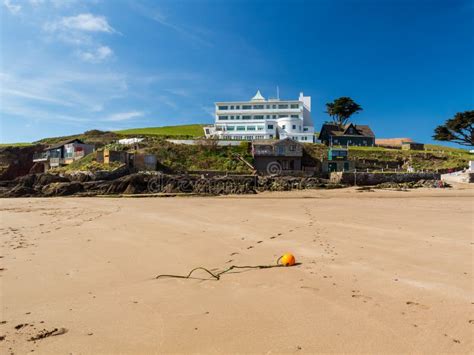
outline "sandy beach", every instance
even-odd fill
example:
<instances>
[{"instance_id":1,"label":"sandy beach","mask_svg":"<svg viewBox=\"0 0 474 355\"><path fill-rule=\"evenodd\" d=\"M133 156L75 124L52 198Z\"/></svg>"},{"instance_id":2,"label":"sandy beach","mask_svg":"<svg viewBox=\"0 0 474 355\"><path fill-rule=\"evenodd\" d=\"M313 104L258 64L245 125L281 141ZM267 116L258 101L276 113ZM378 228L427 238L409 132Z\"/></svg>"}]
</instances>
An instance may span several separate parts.
<instances>
[{"instance_id":1,"label":"sandy beach","mask_svg":"<svg viewBox=\"0 0 474 355\"><path fill-rule=\"evenodd\" d=\"M5 354L43 353L47 354L254 353L472 353L474 321L473 259L473 236L474 188L359 192L354 189L266 193L248 196L150 198L95 198L1 199L1 239L0 278L1 286L0 347ZM287 268L240 270L223 275L220 281L210 280L204 272L194 273L195 279L154 279L157 274L185 274L198 265L219 271L233 265L252 265L271 264L286 251L294 253L300 265Z\"/></svg>"}]
</instances>

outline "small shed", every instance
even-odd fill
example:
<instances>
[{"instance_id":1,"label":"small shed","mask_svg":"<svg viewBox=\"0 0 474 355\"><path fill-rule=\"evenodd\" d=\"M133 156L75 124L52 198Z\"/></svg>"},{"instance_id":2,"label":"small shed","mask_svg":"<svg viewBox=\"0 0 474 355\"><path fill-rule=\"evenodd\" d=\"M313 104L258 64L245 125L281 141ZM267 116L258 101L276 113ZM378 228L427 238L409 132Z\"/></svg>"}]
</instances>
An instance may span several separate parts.
<instances>
[{"instance_id":1,"label":"small shed","mask_svg":"<svg viewBox=\"0 0 474 355\"><path fill-rule=\"evenodd\" d=\"M129 161L130 153L129 153L125 151L118 151L112 150L105 148L107 149L100 150L96 152L96 158L97 162L105 164L109 164L112 162L118 162L123 163L128 165Z\"/></svg>"},{"instance_id":2,"label":"small shed","mask_svg":"<svg viewBox=\"0 0 474 355\"><path fill-rule=\"evenodd\" d=\"M135 153L131 156L132 164L131 162L132 167L138 170L144 170L155 171L157 168L157 159L156 155L150 154Z\"/></svg>"},{"instance_id":3,"label":"small shed","mask_svg":"<svg viewBox=\"0 0 474 355\"><path fill-rule=\"evenodd\" d=\"M151 170L153 171L157 169L157 159L156 155L152 154L148 154L135 152L119 151L112 150L108 149L105 149L97 152L96 157L97 162L105 164L109 164L112 162L119 162L125 164L130 168L133 168L139 170Z\"/></svg>"},{"instance_id":4,"label":"small shed","mask_svg":"<svg viewBox=\"0 0 474 355\"><path fill-rule=\"evenodd\" d=\"M424 150L424 145L423 143L411 142L402 142L401 147L402 150Z\"/></svg>"},{"instance_id":5,"label":"small shed","mask_svg":"<svg viewBox=\"0 0 474 355\"><path fill-rule=\"evenodd\" d=\"M302 168L301 159L303 155L303 145L292 139L288 138L281 140L254 140L252 143L252 153L254 160L255 169L259 172L265 174L280 174L284 171L300 171Z\"/></svg>"}]
</instances>

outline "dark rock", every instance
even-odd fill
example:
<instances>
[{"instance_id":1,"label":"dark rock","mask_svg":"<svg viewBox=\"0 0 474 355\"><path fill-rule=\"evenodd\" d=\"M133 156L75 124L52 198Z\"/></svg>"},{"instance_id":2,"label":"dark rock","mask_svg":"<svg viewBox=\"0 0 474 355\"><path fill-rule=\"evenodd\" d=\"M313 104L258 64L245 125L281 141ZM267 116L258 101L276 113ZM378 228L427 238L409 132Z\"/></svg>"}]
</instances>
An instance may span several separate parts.
<instances>
[{"instance_id":1,"label":"dark rock","mask_svg":"<svg viewBox=\"0 0 474 355\"><path fill-rule=\"evenodd\" d=\"M82 184L78 182L55 182L42 187L41 191L44 196L63 196L72 195L76 193L84 191Z\"/></svg>"},{"instance_id":2,"label":"dark rock","mask_svg":"<svg viewBox=\"0 0 474 355\"><path fill-rule=\"evenodd\" d=\"M28 174L34 165L33 156L35 153L43 151L46 146L40 145L33 145L24 147L12 146L0 147L0 166L2 167L0 170L0 180L12 180L18 177ZM40 170L41 173L44 170Z\"/></svg>"},{"instance_id":3,"label":"dark rock","mask_svg":"<svg viewBox=\"0 0 474 355\"><path fill-rule=\"evenodd\" d=\"M17 185L3 194L2 193L2 197L25 197L34 196L37 194L35 190L31 187L21 185Z\"/></svg>"},{"instance_id":4,"label":"dark rock","mask_svg":"<svg viewBox=\"0 0 474 355\"><path fill-rule=\"evenodd\" d=\"M35 185L39 185L42 186L54 183L63 182L69 182L71 181L67 178L59 175L53 174L46 173L42 174L38 174L36 180Z\"/></svg>"},{"instance_id":5,"label":"dark rock","mask_svg":"<svg viewBox=\"0 0 474 355\"><path fill-rule=\"evenodd\" d=\"M32 186L36 183L37 177L37 175L35 174L31 174L23 176L17 178L13 181L18 185L20 185L26 187L34 187Z\"/></svg>"}]
</instances>

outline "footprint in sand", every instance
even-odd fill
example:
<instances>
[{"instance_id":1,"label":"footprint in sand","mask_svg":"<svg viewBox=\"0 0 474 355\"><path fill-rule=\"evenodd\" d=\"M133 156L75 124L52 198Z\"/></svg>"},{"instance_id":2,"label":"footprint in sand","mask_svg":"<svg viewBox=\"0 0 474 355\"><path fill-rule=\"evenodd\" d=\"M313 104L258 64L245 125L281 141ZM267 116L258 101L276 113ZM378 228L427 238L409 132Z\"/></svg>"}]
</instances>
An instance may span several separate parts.
<instances>
[{"instance_id":1,"label":"footprint in sand","mask_svg":"<svg viewBox=\"0 0 474 355\"><path fill-rule=\"evenodd\" d=\"M253 247L254 246L251 246L247 247L247 249L252 249Z\"/></svg>"},{"instance_id":2,"label":"footprint in sand","mask_svg":"<svg viewBox=\"0 0 474 355\"><path fill-rule=\"evenodd\" d=\"M422 309L429 309L429 307L425 305L415 302L411 301L407 301L406 304L410 306L415 306Z\"/></svg>"}]
</instances>

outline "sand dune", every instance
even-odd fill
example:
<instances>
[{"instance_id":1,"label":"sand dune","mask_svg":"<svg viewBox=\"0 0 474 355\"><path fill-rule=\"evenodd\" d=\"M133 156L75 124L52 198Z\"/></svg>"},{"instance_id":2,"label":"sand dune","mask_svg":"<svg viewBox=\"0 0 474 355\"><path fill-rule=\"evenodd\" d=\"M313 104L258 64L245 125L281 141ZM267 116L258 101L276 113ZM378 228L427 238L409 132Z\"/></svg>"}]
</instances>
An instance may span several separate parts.
<instances>
[{"instance_id":1,"label":"sand dune","mask_svg":"<svg viewBox=\"0 0 474 355\"><path fill-rule=\"evenodd\" d=\"M304 191L247 196L168 198L66 198L1 200L0 259L1 304L0 347L7 353L23 354L28 352L57 354L122 353L316 353L320 352L373 353L468 353L473 351L474 304L473 287L473 188L448 190L437 190L358 192L352 189L332 191ZM197 272L192 279L153 278L159 274L185 274L197 265L220 271L232 265L272 264L285 251L293 251L301 265L289 268L234 270L226 274L218 281L210 280L204 272Z\"/></svg>"}]
</instances>

